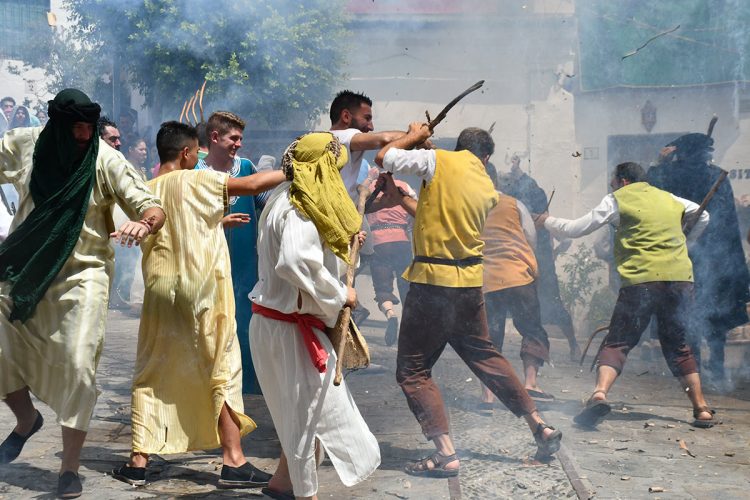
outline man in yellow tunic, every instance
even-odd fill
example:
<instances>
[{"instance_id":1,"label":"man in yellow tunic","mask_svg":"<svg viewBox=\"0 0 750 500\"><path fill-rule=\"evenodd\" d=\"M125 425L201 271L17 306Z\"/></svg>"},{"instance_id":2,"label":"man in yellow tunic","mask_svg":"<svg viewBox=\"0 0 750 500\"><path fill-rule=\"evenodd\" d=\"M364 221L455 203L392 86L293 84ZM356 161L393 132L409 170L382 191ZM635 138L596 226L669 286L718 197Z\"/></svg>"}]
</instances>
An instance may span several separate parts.
<instances>
[{"instance_id":1,"label":"man in yellow tunic","mask_svg":"<svg viewBox=\"0 0 750 500\"><path fill-rule=\"evenodd\" d=\"M414 260L403 276L411 283L404 305L398 344L396 377L426 438L433 441L437 449L433 455L406 465L405 472L418 476L442 478L458 476L460 465L449 430L449 424L440 390L432 376L432 369L448 343L482 382L518 417L523 416L535 438L538 458L547 458L559 449L562 433L544 423L509 362L494 347L489 336L482 292L483 278L483 242L480 237L488 212L497 205L498 196L484 167L494 152L494 143L488 132L474 127L463 130L457 140L455 151L411 149L429 139L432 133L427 124L413 122L405 136L390 143L378 152L374 161L387 171L420 176L423 182L417 207L411 200L403 207L415 217ZM388 181L385 192L393 193L396 185Z\"/></svg>"},{"instance_id":2,"label":"man in yellow tunic","mask_svg":"<svg viewBox=\"0 0 750 500\"><path fill-rule=\"evenodd\" d=\"M42 418L29 397L30 391L53 409L62 428L63 451L57 494L65 499L81 495L82 488L77 474L80 454L97 397L95 374L104 339L108 296L114 255L108 240L113 229L112 208L116 202L137 222L126 222L116 234L130 245L160 228L165 218L159 203L122 155L102 142L95 127L101 108L76 89L65 89L49 102L49 121L44 128L20 128L6 133L0 144L0 183L13 183L19 194L20 203L9 236L0 249L0 394L16 416L16 428L0 446L0 463L8 463L19 455L27 439L42 426Z\"/></svg>"},{"instance_id":3,"label":"man in yellow tunic","mask_svg":"<svg viewBox=\"0 0 750 500\"><path fill-rule=\"evenodd\" d=\"M113 471L115 478L134 485L144 485L148 454L166 454L222 447L224 464L219 487L258 487L267 485L270 475L247 463L240 444L240 438L255 429L255 423L243 413L241 356L236 332L234 300L229 253L222 226L229 196L250 196L269 189L285 180L282 172L276 170L233 179L226 173L208 170L192 171L198 156L198 136L194 128L177 122L163 123L157 135L157 146L161 163L159 176L148 184L162 199L169 218L161 233L143 242L143 270L146 289L140 326L132 398L132 453L129 463Z\"/></svg>"}]
</instances>

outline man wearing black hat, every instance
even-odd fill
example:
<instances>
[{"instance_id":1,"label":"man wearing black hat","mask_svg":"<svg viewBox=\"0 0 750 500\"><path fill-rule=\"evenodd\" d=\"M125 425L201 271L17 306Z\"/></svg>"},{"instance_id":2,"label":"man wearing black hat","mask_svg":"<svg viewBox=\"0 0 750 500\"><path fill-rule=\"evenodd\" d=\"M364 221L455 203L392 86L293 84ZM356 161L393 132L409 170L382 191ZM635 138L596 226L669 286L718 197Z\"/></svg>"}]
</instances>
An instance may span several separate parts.
<instances>
[{"instance_id":1,"label":"man wearing black hat","mask_svg":"<svg viewBox=\"0 0 750 500\"><path fill-rule=\"evenodd\" d=\"M95 373L103 344L113 252L109 244L111 235L130 247L163 225L164 215L159 202L120 153L108 147L100 139L96 125L101 109L79 90L65 89L49 102L49 121L44 128L21 128L8 131L0 143L0 183L12 183L20 195L19 206L9 236L0 247L0 393L16 417L16 427L0 446L0 464L11 462L20 454L27 439L41 428L44 420L31 401L30 392L50 406L62 427L63 449L57 496L74 499L82 493L78 471L80 454L97 397ZM132 218L115 232L111 216L115 202Z\"/></svg>"},{"instance_id":2,"label":"man wearing black hat","mask_svg":"<svg viewBox=\"0 0 750 500\"><path fill-rule=\"evenodd\" d=\"M712 216L703 236L690 249L690 257L693 263L695 276L695 299L689 332L692 349L699 361L702 338L706 339L710 352L704 379L722 389L727 382L724 370L724 348L728 331L749 321L745 305L750 299L750 278L741 242L741 237L731 183L727 180L722 183L706 208ZM713 138L701 133L692 133L681 136L663 149L659 164L648 171L647 177L650 184L678 196L700 204L723 170L712 163Z\"/></svg>"}]
</instances>

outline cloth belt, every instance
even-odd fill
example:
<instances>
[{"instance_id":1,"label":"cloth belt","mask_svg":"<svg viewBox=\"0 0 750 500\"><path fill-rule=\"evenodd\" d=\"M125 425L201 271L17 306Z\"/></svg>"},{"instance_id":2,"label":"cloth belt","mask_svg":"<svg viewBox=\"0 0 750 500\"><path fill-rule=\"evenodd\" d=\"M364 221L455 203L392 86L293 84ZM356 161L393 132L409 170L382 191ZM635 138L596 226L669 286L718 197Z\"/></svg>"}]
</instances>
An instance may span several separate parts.
<instances>
[{"instance_id":1,"label":"cloth belt","mask_svg":"<svg viewBox=\"0 0 750 500\"><path fill-rule=\"evenodd\" d=\"M325 373L328 358L328 354L318 338L315 334L312 329L315 328L324 332L327 327L322 320L310 314L305 314L293 313L287 314L252 302L252 312L271 319L292 323L296 323L299 330L302 335L304 344L307 349L313 364L320 373Z\"/></svg>"},{"instance_id":2,"label":"cloth belt","mask_svg":"<svg viewBox=\"0 0 750 500\"><path fill-rule=\"evenodd\" d=\"M473 256L460 259L452 259L422 256L414 256L414 262L417 262L442 265L458 267L465 267L482 264L483 260L483 256Z\"/></svg>"},{"instance_id":3,"label":"cloth belt","mask_svg":"<svg viewBox=\"0 0 750 500\"><path fill-rule=\"evenodd\" d=\"M408 227L408 224L386 223L379 224L370 224L370 230L372 231L390 229L402 229L406 231Z\"/></svg>"}]
</instances>

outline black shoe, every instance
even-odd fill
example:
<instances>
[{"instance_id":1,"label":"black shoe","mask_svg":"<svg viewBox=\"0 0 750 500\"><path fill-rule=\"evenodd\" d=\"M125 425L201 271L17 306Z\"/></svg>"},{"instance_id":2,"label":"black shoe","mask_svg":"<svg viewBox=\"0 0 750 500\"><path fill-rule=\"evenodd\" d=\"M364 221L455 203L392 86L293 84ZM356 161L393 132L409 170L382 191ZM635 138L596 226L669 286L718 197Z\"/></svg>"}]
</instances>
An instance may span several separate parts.
<instances>
[{"instance_id":1,"label":"black shoe","mask_svg":"<svg viewBox=\"0 0 750 500\"><path fill-rule=\"evenodd\" d=\"M134 486L142 486L146 484L145 475L146 471L146 467L131 467L126 464L117 469L113 469L111 473L114 478Z\"/></svg>"},{"instance_id":2,"label":"black shoe","mask_svg":"<svg viewBox=\"0 0 750 500\"><path fill-rule=\"evenodd\" d=\"M385 333L385 342L387 346L391 346L397 342L398 336L399 325L398 320L396 316L390 316L387 321L387 325Z\"/></svg>"},{"instance_id":3,"label":"black shoe","mask_svg":"<svg viewBox=\"0 0 750 500\"><path fill-rule=\"evenodd\" d=\"M221 476L218 482L219 488L248 488L267 487L272 475L265 472L255 467L247 462L239 467L233 467L225 465L222 466Z\"/></svg>"},{"instance_id":4,"label":"black shoe","mask_svg":"<svg viewBox=\"0 0 750 500\"><path fill-rule=\"evenodd\" d=\"M0 446L0 464L4 464L9 463L16 459L20 454L27 440L42 427L44 421L37 409L37 418L30 432L25 437L13 431L10 434Z\"/></svg>"},{"instance_id":5,"label":"black shoe","mask_svg":"<svg viewBox=\"0 0 750 500\"><path fill-rule=\"evenodd\" d=\"M82 492L82 485L78 474L70 471L67 471L58 477L57 497L65 499L81 497Z\"/></svg>"}]
</instances>

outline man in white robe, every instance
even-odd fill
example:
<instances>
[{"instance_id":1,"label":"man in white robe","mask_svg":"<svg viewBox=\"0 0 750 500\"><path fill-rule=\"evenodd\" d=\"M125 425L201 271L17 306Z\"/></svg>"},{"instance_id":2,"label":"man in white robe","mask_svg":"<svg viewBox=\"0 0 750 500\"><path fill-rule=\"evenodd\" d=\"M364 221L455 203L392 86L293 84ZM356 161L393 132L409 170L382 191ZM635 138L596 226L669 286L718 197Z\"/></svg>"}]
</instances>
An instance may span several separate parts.
<instances>
[{"instance_id":1,"label":"man in white robe","mask_svg":"<svg viewBox=\"0 0 750 500\"><path fill-rule=\"evenodd\" d=\"M341 307L356 305L356 291L340 281L350 239L358 232L361 221L337 171L346 163L347 152L330 133L313 133L302 137L288 148L283 160L283 168L292 182L283 183L273 192L259 223L259 281L250 295L254 312L250 325L251 352L260 384L276 428L283 451L279 466L264 493L273 498L317 498L316 437L328 454L343 483L349 487L367 478L380 464L379 446L359 412L345 383L333 386L336 358L333 347L323 330L334 325Z\"/></svg>"}]
</instances>

